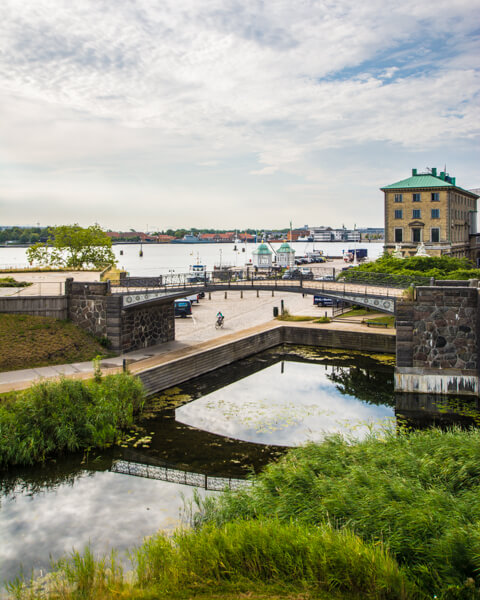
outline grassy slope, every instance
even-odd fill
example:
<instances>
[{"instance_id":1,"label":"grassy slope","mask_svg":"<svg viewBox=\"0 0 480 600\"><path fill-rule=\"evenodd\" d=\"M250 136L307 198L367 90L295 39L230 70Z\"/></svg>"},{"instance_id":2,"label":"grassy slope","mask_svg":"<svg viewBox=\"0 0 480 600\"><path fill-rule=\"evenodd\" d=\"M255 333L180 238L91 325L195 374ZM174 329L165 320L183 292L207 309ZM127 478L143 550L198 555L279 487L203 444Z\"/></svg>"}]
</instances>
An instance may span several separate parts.
<instances>
[{"instance_id":1,"label":"grassy slope","mask_svg":"<svg viewBox=\"0 0 480 600\"><path fill-rule=\"evenodd\" d=\"M4 371L91 360L98 355L106 355L106 350L90 336L71 323L57 320L53 318L23 315L0 314L0 371Z\"/></svg>"}]
</instances>

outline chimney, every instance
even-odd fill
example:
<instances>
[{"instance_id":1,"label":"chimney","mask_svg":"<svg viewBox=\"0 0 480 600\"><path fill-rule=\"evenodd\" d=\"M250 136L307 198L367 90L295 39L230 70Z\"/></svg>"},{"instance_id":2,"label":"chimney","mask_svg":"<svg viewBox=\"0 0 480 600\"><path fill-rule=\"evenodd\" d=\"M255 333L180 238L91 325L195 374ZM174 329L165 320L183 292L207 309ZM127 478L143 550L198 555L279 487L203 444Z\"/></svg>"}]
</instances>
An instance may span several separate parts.
<instances>
[{"instance_id":1,"label":"chimney","mask_svg":"<svg viewBox=\"0 0 480 600\"><path fill-rule=\"evenodd\" d=\"M416 176L417 174L417 170L416 168L412 168L412 176Z\"/></svg>"},{"instance_id":2,"label":"chimney","mask_svg":"<svg viewBox=\"0 0 480 600\"><path fill-rule=\"evenodd\" d=\"M437 168L435 167L431 169L431 172L432 176L437 177Z\"/></svg>"}]
</instances>

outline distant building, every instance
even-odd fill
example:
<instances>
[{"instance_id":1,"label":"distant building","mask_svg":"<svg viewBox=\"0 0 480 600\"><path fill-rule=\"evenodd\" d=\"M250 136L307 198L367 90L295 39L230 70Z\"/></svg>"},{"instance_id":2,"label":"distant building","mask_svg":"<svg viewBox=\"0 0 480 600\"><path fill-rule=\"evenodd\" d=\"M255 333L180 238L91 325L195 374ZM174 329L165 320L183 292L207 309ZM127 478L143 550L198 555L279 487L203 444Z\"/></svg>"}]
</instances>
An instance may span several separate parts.
<instances>
[{"instance_id":1,"label":"distant building","mask_svg":"<svg viewBox=\"0 0 480 600\"><path fill-rule=\"evenodd\" d=\"M318 242L328 242L333 240L333 233L331 227L326 227L321 226L321 227L310 227L310 233L313 238L313 241Z\"/></svg>"},{"instance_id":2,"label":"distant building","mask_svg":"<svg viewBox=\"0 0 480 600\"><path fill-rule=\"evenodd\" d=\"M254 250L252 254L252 263L254 267L261 268L272 268L272 252L266 244L262 243L259 247Z\"/></svg>"},{"instance_id":3,"label":"distant building","mask_svg":"<svg viewBox=\"0 0 480 600\"><path fill-rule=\"evenodd\" d=\"M381 188L385 198L385 249L390 253L397 247L404 257L414 255L422 242L429 256L448 255L458 257L470 257L470 236L476 234L477 206L478 195L457 186L455 177L451 177L443 170L437 176L437 169L433 168L429 173L419 173L413 168L411 177Z\"/></svg>"},{"instance_id":4,"label":"distant building","mask_svg":"<svg viewBox=\"0 0 480 600\"><path fill-rule=\"evenodd\" d=\"M279 266L288 268L295 266L295 250L285 241L276 252L277 264Z\"/></svg>"}]
</instances>

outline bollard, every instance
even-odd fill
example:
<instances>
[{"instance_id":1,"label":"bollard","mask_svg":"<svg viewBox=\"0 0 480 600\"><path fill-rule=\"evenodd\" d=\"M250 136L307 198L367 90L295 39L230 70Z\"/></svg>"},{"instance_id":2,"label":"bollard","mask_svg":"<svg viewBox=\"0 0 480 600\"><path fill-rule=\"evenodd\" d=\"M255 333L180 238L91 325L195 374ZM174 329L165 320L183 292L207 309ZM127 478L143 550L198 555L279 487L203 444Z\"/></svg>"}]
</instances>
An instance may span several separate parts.
<instances>
[{"instance_id":1,"label":"bollard","mask_svg":"<svg viewBox=\"0 0 480 600\"><path fill-rule=\"evenodd\" d=\"M209 292L208 295L208 299L211 300L211 292Z\"/></svg>"},{"instance_id":2,"label":"bollard","mask_svg":"<svg viewBox=\"0 0 480 600\"><path fill-rule=\"evenodd\" d=\"M226 301L227 297L227 291L225 291L224 298Z\"/></svg>"},{"instance_id":3,"label":"bollard","mask_svg":"<svg viewBox=\"0 0 480 600\"><path fill-rule=\"evenodd\" d=\"M281 303L281 313L283 316L284 312L284 301L282 298Z\"/></svg>"},{"instance_id":4,"label":"bollard","mask_svg":"<svg viewBox=\"0 0 480 600\"><path fill-rule=\"evenodd\" d=\"M256 293L256 297L259 298L259 291L257 288Z\"/></svg>"},{"instance_id":5,"label":"bollard","mask_svg":"<svg viewBox=\"0 0 480 600\"><path fill-rule=\"evenodd\" d=\"M243 290L241 290L240 293L240 298L243 299Z\"/></svg>"},{"instance_id":6,"label":"bollard","mask_svg":"<svg viewBox=\"0 0 480 600\"><path fill-rule=\"evenodd\" d=\"M272 297L274 297L274 291L272 288Z\"/></svg>"},{"instance_id":7,"label":"bollard","mask_svg":"<svg viewBox=\"0 0 480 600\"><path fill-rule=\"evenodd\" d=\"M126 359L123 359L122 364L123 373L124 372L128 371L127 370L127 363Z\"/></svg>"},{"instance_id":8,"label":"bollard","mask_svg":"<svg viewBox=\"0 0 480 600\"><path fill-rule=\"evenodd\" d=\"M327 311L325 311L325 315L324 315L326 319L327 317Z\"/></svg>"}]
</instances>

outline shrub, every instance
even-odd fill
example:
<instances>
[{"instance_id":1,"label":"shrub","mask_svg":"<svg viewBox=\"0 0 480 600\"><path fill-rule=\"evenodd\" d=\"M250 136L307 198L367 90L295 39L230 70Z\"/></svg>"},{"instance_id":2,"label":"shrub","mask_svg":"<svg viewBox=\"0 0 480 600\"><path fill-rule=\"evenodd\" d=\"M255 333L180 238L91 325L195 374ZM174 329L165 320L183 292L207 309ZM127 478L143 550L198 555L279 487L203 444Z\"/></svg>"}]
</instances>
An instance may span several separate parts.
<instances>
[{"instance_id":1,"label":"shrub","mask_svg":"<svg viewBox=\"0 0 480 600\"><path fill-rule=\"evenodd\" d=\"M141 410L144 400L144 392L141 382L127 373L105 376L99 383L67 379L63 378L59 381L43 381L22 392L10 394L0 406L0 468L9 465L30 464L44 460L47 456L69 452L92 446L102 447L115 441L122 430L133 424L134 414Z\"/></svg>"}]
</instances>

